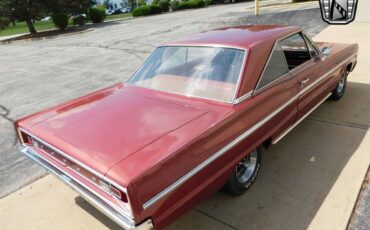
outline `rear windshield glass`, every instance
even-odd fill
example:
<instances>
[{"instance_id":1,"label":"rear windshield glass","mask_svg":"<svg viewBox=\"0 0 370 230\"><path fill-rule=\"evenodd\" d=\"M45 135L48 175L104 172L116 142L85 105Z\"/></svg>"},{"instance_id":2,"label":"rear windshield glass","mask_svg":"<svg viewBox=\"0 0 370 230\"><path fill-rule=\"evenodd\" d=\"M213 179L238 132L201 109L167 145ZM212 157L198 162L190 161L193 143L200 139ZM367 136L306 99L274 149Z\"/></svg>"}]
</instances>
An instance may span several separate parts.
<instances>
[{"instance_id":1,"label":"rear windshield glass","mask_svg":"<svg viewBox=\"0 0 370 230\"><path fill-rule=\"evenodd\" d=\"M232 102L237 85L238 80L242 67L245 54L244 50L230 48L208 47L169 46L167 47L159 47L154 52L132 77L128 82L129 84L172 93L209 99L226 102Z\"/></svg>"}]
</instances>

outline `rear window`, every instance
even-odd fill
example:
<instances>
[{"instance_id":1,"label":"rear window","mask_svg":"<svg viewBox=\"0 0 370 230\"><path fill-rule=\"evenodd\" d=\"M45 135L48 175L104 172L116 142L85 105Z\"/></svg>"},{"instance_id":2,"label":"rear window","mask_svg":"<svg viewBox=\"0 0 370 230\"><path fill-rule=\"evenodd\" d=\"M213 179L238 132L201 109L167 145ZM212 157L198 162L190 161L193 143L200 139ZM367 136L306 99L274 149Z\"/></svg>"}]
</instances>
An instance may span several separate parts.
<instances>
[{"instance_id":1,"label":"rear window","mask_svg":"<svg viewBox=\"0 0 370 230\"><path fill-rule=\"evenodd\" d=\"M221 101L226 102L232 102L236 89L238 80L241 72L246 51L238 49L229 48L213 47L172 46L166 47L158 47L153 53L128 82L129 84L172 93Z\"/></svg>"}]
</instances>

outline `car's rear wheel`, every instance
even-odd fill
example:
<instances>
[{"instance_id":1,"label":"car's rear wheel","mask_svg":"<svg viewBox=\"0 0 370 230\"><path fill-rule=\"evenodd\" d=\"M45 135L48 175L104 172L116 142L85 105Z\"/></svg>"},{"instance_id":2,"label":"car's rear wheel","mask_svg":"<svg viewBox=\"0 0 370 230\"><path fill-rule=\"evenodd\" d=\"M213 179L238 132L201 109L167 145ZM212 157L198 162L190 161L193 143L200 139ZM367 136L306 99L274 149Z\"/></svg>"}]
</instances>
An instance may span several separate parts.
<instances>
[{"instance_id":1,"label":"car's rear wheel","mask_svg":"<svg viewBox=\"0 0 370 230\"><path fill-rule=\"evenodd\" d=\"M257 148L250 153L244 158L236 165L235 170L233 174L225 185L226 192L234 196L238 196L246 192L251 186L254 182L259 171L261 163L261 148Z\"/></svg>"},{"instance_id":2,"label":"car's rear wheel","mask_svg":"<svg viewBox=\"0 0 370 230\"><path fill-rule=\"evenodd\" d=\"M347 84L347 77L349 73L350 72L346 70L343 74L335 89L332 92L332 94L330 98L332 100L338 100L342 98L345 92Z\"/></svg>"}]
</instances>

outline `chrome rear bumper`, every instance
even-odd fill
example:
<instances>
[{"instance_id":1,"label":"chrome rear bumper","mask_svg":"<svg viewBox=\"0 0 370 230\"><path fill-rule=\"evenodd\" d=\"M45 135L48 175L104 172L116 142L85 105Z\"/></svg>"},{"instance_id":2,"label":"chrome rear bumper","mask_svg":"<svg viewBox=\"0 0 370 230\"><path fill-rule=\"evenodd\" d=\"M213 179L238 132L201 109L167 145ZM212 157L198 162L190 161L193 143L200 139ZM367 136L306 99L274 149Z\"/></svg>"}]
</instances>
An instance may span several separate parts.
<instances>
[{"instance_id":1,"label":"chrome rear bumper","mask_svg":"<svg viewBox=\"0 0 370 230\"><path fill-rule=\"evenodd\" d=\"M153 224L150 219L139 225L135 225L134 220L126 217L121 214L111 207L105 202L82 186L76 181L72 178L64 173L56 167L50 163L36 152L26 146L23 146L18 150L25 155L30 158L55 176L69 186L88 202L107 216L123 228L127 229L146 230L153 229Z\"/></svg>"}]
</instances>

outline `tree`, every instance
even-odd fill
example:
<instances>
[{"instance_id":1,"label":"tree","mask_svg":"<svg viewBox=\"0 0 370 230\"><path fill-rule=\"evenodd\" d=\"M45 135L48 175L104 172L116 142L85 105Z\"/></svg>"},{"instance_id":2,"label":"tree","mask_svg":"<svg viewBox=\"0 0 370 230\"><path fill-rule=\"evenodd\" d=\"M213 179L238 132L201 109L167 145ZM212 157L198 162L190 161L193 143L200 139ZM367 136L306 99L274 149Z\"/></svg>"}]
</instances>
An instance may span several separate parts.
<instances>
[{"instance_id":1,"label":"tree","mask_svg":"<svg viewBox=\"0 0 370 230\"><path fill-rule=\"evenodd\" d=\"M110 9L114 7L111 6L113 6L111 2L109 1L111 0L105 0L104 3L104 5L106 9Z\"/></svg>"},{"instance_id":2,"label":"tree","mask_svg":"<svg viewBox=\"0 0 370 230\"><path fill-rule=\"evenodd\" d=\"M68 14L76 14L87 13L87 10L96 2L93 0L0 0L0 16L11 18L14 23L15 20L20 21L25 21L28 27L31 34L35 34L37 32L34 26L33 21L41 19L42 17L50 15L61 12Z\"/></svg>"}]
</instances>

